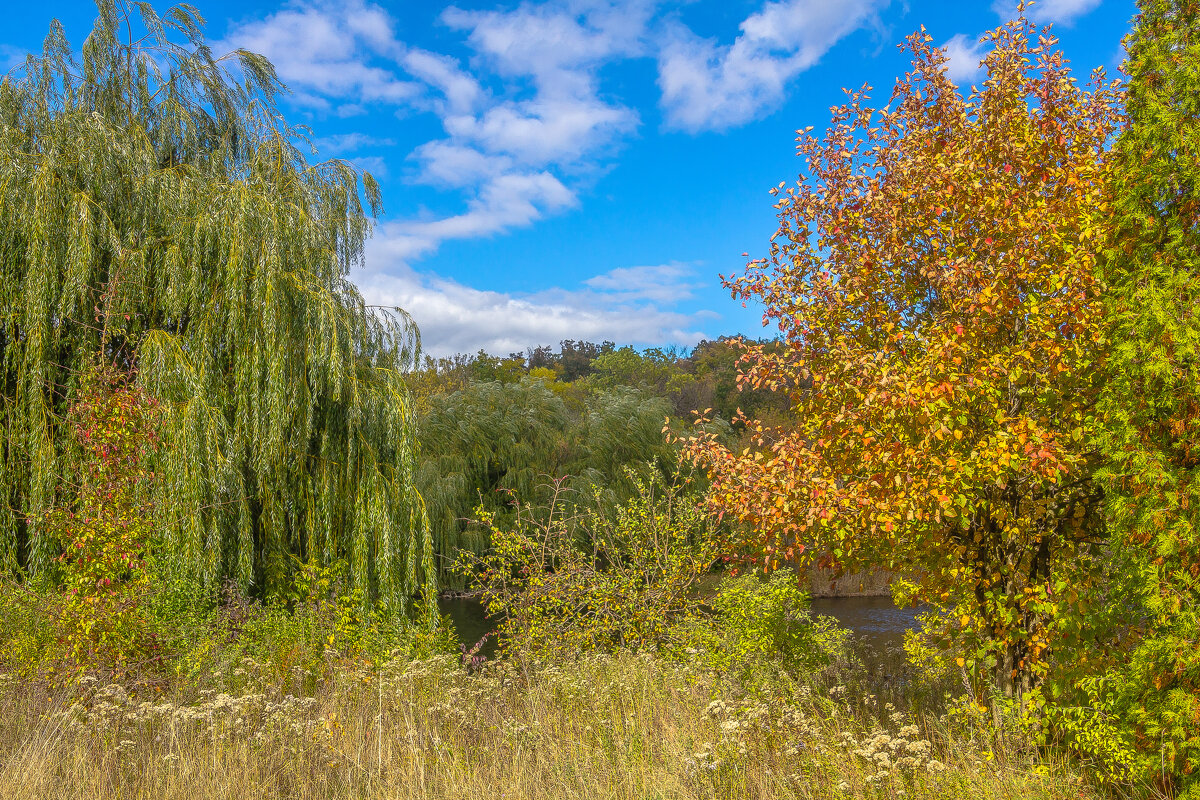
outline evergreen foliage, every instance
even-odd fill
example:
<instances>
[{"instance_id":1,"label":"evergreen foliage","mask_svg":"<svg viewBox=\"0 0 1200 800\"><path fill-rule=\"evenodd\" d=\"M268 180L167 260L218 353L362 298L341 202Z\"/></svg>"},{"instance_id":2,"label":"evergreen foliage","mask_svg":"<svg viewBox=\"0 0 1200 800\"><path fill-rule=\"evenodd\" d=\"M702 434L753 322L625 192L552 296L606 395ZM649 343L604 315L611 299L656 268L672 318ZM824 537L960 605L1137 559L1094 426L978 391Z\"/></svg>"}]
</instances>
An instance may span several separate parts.
<instances>
[{"instance_id":1,"label":"evergreen foliage","mask_svg":"<svg viewBox=\"0 0 1200 800\"><path fill-rule=\"evenodd\" d=\"M1200 639L1200 305L1200 232L1196 225L1200 191L1200 3L1183 0L1142 0L1140 18L1129 44L1127 126L1115 146L1113 239L1100 271L1108 286L1107 300L1113 346L1108 389L1105 399L1108 510L1116 541L1134 567L1125 578L1141 617L1137 622L1139 641L1119 682L1125 713L1150 764L1184 778L1192 797L1200 792Z\"/></svg>"},{"instance_id":2,"label":"evergreen foliage","mask_svg":"<svg viewBox=\"0 0 1200 800\"><path fill-rule=\"evenodd\" d=\"M210 586L227 576L271 594L284 590L293 555L323 565L347 559L354 586L398 609L417 591L433 592L432 547L414 485L414 423L401 373L417 354L416 331L405 315L369 309L346 276L361 255L380 198L374 179L360 175L346 162L307 163L275 103L282 88L265 58L242 51L217 59L204 42L201 16L187 5L160 15L139 2L140 21L110 0L100 0L98 19L77 63L59 25L53 24L42 53L0 84L0 422L6 434L0 461L0 556L9 570L44 571L57 555L37 520L38 511L58 505L59 475L67 470L63 416L89 358L137 366L141 384L162 403L164 444L155 470L161 475L162 507L180 511L166 523L165 542L180 572Z\"/></svg>"}]
</instances>

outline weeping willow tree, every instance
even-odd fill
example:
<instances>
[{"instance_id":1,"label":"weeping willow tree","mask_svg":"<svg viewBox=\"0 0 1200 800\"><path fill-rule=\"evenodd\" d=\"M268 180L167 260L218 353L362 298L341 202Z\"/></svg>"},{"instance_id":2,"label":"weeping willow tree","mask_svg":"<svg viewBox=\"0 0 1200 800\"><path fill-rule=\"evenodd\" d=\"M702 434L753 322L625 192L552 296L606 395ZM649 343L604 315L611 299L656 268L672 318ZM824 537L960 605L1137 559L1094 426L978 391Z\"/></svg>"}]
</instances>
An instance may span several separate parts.
<instances>
[{"instance_id":1,"label":"weeping willow tree","mask_svg":"<svg viewBox=\"0 0 1200 800\"><path fill-rule=\"evenodd\" d=\"M442 557L441 580L452 587L463 588L462 576L446 570L460 548L478 555L486 552L490 542L485 528L468 524L478 506L495 515L501 525L514 521L517 503L543 508L551 496L550 482L561 478L572 501L593 498L611 508L637 495L639 486L625 473L626 467L653 467L663 476L669 475L676 460L674 447L664 437L663 422L672 409L666 400L628 387L590 393L583 408L575 412L542 379L527 377L516 383L476 381L457 391L438 397L418 422L422 456L416 481L429 510L437 553Z\"/></svg>"},{"instance_id":2,"label":"weeping willow tree","mask_svg":"<svg viewBox=\"0 0 1200 800\"><path fill-rule=\"evenodd\" d=\"M567 434L572 421L565 403L539 380L527 378L518 383L472 382L462 389L439 398L418 422L422 454L417 483L427 504L440 560L441 581L460 589L463 582L446 569L458 548L482 554L489 544L486 532L467 524L477 505L498 513L509 509L513 497L534 503L540 487L551 478L562 476L568 448Z\"/></svg>"},{"instance_id":3,"label":"weeping willow tree","mask_svg":"<svg viewBox=\"0 0 1200 800\"><path fill-rule=\"evenodd\" d=\"M125 366L166 408L159 464L163 547L174 570L209 585L227 578L268 593L284 588L294 557L319 564L344 559L363 594L399 610L418 592L430 597L435 587L431 538L414 481L415 426L401 375L418 354L417 330L402 312L369 308L346 276L361 257L380 201L376 183L341 161L309 164L297 146L305 140L284 122L276 104L283 88L265 58L242 51L217 59L203 42L203 19L186 5L160 16L141 3L136 16L109 0L100 0L97 22L76 58L58 24L53 22L42 53L0 82L0 421L5 431L0 469L0 556L8 568L38 573L54 559L53 542L37 525L37 511L57 504L66 453L60 421L88 365L99 358Z\"/></svg>"}]
</instances>

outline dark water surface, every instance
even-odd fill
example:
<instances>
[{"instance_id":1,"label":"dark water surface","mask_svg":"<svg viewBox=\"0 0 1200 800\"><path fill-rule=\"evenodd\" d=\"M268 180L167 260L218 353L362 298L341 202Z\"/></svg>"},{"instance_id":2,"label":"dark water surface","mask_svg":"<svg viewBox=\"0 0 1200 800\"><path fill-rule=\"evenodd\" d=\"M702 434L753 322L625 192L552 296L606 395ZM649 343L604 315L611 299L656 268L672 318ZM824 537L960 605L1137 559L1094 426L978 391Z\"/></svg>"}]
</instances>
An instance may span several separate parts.
<instances>
[{"instance_id":1,"label":"dark water surface","mask_svg":"<svg viewBox=\"0 0 1200 800\"><path fill-rule=\"evenodd\" d=\"M810 602L813 614L836 618L839 624L850 629L867 642L878 647L901 644L904 631L917 626L916 615L922 612L921 608L897 608L889 596L877 597L849 597L815 598ZM466 597L440 597L438 610L453 621L460 643L471 648L485 635L493 630L494 624L487 616L482 605L477 599ZM495 638L490 636L481 651L483 655L490 657L495 653Z\"/></svg>"},{"instance_id":2,"label":"dark water surface","mask_svg":"<svg viewBox=\"0 0 1200 800\"><path fill-rule=\"evenodd\" d=\"M439 612L443 615L449 617L454 626L460 644L471 649L485 636L494 632L495 624L487 615L483 605L479 600L471 597L457 597L439 596L438 601ZM491 658L496 650L495 636L489 636L479 651L482 655Z\"/></svg>"},{"instance_id":3,"label":"dark water surface","mask_svg":"<svg viewBox=\"0 0 1200 800\"><path fill-rule=\"evenodd\" d=\"M916 616L927 609L920 607L897 608L889 595L872 597L848 597L814 598L811 602L811 610L814 615L834 617L841 626L851 629L858 637L877 647L902 644L904 631L918 627Z\"/></svg>"}]
</instances>

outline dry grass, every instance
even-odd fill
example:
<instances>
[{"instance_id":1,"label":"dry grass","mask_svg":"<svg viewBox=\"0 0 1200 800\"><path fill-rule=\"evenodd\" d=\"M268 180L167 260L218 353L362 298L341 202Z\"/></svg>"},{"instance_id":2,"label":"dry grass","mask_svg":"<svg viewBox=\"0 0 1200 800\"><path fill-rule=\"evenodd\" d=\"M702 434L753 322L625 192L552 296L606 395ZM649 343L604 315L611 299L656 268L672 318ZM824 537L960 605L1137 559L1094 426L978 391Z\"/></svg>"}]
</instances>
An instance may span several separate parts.
<instances>
[{"instance_id":1,"label":"dry grass","mask_svg":"<svg viewBox=\"0 0 1200 800\"><path fill-rule=\"evenodd\" d=\"M0 691L0 797L44 800L105 798L160 800L214 798L564 798L916 798L1077 798L1089 796L1064 765L1037 766L1031 752L1015 747L1003 753L937 719L913 720L884 704L873 712L841 700L842 691L817 692L782 683L750 693L717 684L710 676L648 656L623 655L590 657L566 666L521 667L501 662L469 675L450 657L387 664L381 669L346 668L306 697L286 693L314 683L297 674L295 687L281 686L251 659L211 678L212 688L188 696L132 698L121 687L86 681L48 697L36 684L4 678Z\"/></svg>"}]
</instances>

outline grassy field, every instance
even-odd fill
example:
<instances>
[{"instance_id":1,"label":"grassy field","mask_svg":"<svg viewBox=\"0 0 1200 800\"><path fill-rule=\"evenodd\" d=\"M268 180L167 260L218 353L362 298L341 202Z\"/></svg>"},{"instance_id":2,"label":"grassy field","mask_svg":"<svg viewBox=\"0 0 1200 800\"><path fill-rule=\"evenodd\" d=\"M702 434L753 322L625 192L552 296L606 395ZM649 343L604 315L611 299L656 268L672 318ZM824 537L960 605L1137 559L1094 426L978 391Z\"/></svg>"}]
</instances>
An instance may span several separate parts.
<instances>
[{"instance_id":1,"label":"grassy field","mask_svg":"<svg viewBox=\"0 0 1200 800\"><path fill-rule=\"evenodd\" d=\"M51 692L40 682L4 677L0 695L0 797L45 800L85 798L161 799L238 798L638 798L1086 798L1092 796L1069 764L1044 762L1022 740L962 714L910 712L888 698L914 697L910 687L877 694L829 682L833 673L799 684L782 677L733 682L652 656L624 654L586 658L557 666L494 662L469 673L454 656L387 663L377 668L330 662L323 678L296 669L287 677L248 657L225 664L185 691L154 684L136 691L88 678ZM887 686L885 673L870 678Z\"/></svg>"}]
</instances>

